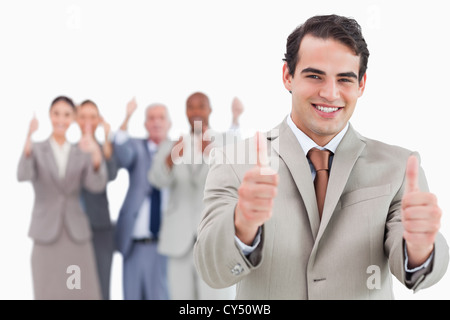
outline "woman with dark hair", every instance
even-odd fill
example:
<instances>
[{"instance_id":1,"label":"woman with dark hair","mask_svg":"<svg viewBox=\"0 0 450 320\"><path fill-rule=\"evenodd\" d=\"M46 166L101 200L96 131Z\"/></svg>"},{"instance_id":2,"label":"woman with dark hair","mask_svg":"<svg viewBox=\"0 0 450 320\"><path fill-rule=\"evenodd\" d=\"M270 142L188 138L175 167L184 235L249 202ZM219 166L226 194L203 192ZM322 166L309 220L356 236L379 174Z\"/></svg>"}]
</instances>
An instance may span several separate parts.
<instances>
[{"instance_id":1,"label":"woman with dark hair","mask_svg":"<svg viewBox=\"0 0 450 320\"><path fill-rule=\"evenodd\" d=\"M42 142L32 142L31 136L38 128L38 122L35 117L31 121L23 153L19 162L17 174L18 181L31 181L35 195L31 221L28 235L33 239L33 244L31 261L34 295L36 299L100 299L101 296L91 237L92 237L88 219L80 204L80 192L83 187L93 192L100 192L105 189L107 176L106 168L102 158L100 149L92 138L83 137L78 145L70 144L66 138L66 132L75 119L75 105L69 97L59 96L52 101L50 109L50 118L53 130L49 138Z\"/></svg>"}]
</instances>

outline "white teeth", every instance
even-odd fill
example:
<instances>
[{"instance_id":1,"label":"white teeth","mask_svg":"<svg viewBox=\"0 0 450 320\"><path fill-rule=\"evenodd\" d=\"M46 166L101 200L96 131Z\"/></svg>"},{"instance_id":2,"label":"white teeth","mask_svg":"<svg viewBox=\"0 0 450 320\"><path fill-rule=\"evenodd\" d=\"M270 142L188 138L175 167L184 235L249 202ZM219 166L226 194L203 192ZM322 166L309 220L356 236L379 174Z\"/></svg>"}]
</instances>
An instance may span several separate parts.
<instances>
[{"instance_id":1,"label":"white teeth","mask_svg":"<svg viewBox=\"0 0 450 320\"><path fill-rule=\"evenodd\" d=\"M315 105L315 109L316 108L321 111L327 113L329 113L337 111L339 108L324 107L319 105Z\"/></svg>"}]
</instances>

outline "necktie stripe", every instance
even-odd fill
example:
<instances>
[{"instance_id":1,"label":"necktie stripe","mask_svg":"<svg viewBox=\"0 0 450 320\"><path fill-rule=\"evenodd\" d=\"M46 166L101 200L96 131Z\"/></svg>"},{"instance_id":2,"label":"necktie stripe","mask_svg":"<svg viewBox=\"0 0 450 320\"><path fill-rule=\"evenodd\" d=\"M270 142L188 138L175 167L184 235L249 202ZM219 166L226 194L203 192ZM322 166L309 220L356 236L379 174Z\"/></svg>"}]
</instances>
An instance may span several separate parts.
<instances>
[{"instance_id":1,"label":"necktie stripe","mask_svg":"<svg viewBox=\"0 0 450 320\"><path fill-rule=\"evenodd\" d=\"M158 237L159 230L160 226L161 212L161 193L159 189L153 188L152 191L150 198L151 198L150 217L150 230L154 237Z\"/></svg>"}]
</instances>

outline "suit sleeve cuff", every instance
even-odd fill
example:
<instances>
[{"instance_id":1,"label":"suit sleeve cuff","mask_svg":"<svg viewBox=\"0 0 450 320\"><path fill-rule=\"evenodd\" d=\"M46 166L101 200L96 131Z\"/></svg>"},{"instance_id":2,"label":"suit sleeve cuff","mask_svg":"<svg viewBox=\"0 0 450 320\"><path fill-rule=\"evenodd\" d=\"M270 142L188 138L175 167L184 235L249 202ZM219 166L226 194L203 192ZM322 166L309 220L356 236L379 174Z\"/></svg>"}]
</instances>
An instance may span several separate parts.
<instances>
[{"instance_id":1,"label":"suit sleeve cuff","mask_svg":"<svg viewBox=\"0 0 450 320\"><path fill-rule=\"evenodd\" d=\"M129 136L127 132L122 130L118 130L114 136L113 141L114 139L115 144L120 145L124 144L129 138Z\"/></svg>"},{"instance_id":2,"label":"suit sleeve cuff","mask_svg":"<svg viewBox=\"0 0 450 320\"><path fill-rule=\"evenodd\" d=\"M247 256L254 252L255 250L258 246L260 242L261 238L261 228L260 226L251 246L249 246L244 243L235 235L235 240L239 247L242 251L245 256Z\"/></svg>"}]
</instances>

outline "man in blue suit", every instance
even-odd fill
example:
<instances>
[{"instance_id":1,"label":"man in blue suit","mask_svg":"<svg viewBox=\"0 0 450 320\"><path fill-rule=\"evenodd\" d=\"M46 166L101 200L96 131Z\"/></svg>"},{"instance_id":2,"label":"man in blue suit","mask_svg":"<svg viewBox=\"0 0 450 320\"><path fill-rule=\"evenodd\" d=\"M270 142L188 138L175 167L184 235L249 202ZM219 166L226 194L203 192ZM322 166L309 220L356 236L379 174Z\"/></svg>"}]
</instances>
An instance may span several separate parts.
<instances>
[{"instance_id":1,"label":"man in blue suit","mask_svg":"<svg viewBox=\"0 0 450 320\"><path fill-rule=\"evenodd\" d=\"M129 176L129 187L117 220L115 238L117 249L123 256L123 291L125 300L165 300L169 299L167 280L167 258L157 252L159 226L161 214L159 210L156 215L152 215L154 204L164 204L167 198L166 191L157 189L150 184L147 178L148 172L151 166L153 156L161 142L165 141L171 125L167 108L161 104L153 104L147 107L145 125L148 137L144 139L130 138L127 132L128 121L138 106L134 98L127 105L126 117L114 139L114 153L118 161L119 167L127 169ZM160 198L153 198L156 194Z\"/></svg>"}]
</instances>

